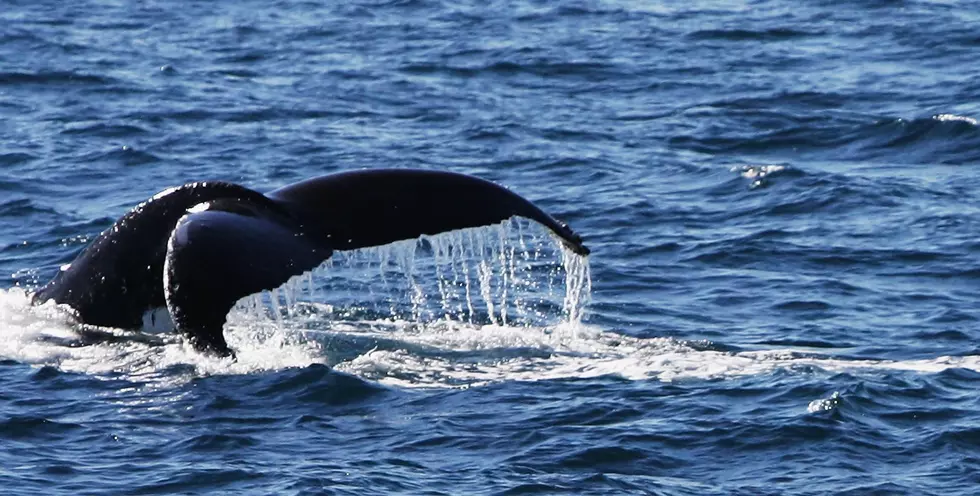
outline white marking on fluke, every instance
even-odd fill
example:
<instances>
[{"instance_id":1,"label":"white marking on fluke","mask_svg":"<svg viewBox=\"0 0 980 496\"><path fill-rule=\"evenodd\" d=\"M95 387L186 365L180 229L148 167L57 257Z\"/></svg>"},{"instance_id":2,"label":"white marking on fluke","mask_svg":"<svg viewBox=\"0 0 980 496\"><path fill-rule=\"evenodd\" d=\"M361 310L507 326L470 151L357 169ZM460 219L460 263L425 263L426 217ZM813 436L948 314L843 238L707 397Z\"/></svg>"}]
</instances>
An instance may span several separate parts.
<instances>
[{"instance_id":1,"label":"white marking on fluke","mask_svg":"<svg viewBox=\"0 0 980 496\"><path fill-rule=\"evenodd\" d=\"M198 213L206 211L210 209L211 203L209 202L202 202L186 210L186 212L191 214Z\"/></svg>"}]
</instances>

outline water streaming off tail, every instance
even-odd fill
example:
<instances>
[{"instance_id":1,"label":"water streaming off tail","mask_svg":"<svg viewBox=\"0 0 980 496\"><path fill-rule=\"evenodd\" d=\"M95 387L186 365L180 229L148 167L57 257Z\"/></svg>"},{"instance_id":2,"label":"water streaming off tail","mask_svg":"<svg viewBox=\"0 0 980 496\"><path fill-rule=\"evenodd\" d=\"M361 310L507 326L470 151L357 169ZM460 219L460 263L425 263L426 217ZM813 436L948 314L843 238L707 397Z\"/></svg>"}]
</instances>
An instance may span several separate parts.
<instances>
[{"instance_id":1,"label":"water streaming off tail","mask_svg":"<svg viewBox=\"0 0 980 496\"><path fill-rule=\"evenodd\" d=\"M233 323L266 319L280 327L286 322L309 329L329 330L336 322L369 321L402 321L421 326L441 322L522 327L552 325L561 321L581 322L591 289L588 260L565 249L544 228L523 219L513 219L493 226L462 230L398 242L384 246L337 252L320 268L292 279L280 288L245 298L238 303L230 318Z\"/></svg>"}]
</instances>

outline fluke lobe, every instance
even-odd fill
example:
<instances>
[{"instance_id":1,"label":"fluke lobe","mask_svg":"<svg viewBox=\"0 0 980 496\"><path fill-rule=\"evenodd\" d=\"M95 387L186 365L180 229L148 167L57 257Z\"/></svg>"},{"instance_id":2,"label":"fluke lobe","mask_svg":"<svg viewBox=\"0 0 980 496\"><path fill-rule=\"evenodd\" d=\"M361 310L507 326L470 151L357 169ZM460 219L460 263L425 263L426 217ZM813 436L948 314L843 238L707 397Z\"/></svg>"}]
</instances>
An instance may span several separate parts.
<instances>
[{"instance_id":1,"label":"fluke lobe","mask_svg":"<svg viewBox=\"0 0 980 496\"><path fill-rule=\"evenodd\" d=\"M309 179L263 194L235 184L220 182L196 182L164 191L135 207L101 234L80 255L33 295L33 302L39 304L49 300L72 307L80 324L133 329L144 327L144 316L160 314L153 309L166 308L177 331L186 336L196 349L220 355L232 354L221 331L228 312L241 297L283 285L289 278L317 267L337 250L349 250L465 228L490 225L518 215L532 220L550 229L570 249L581 256L590 253L577 234L526 199L495 183L459 173L404 169L386 169L343 172Z\"/></svg>"}]
</instances>

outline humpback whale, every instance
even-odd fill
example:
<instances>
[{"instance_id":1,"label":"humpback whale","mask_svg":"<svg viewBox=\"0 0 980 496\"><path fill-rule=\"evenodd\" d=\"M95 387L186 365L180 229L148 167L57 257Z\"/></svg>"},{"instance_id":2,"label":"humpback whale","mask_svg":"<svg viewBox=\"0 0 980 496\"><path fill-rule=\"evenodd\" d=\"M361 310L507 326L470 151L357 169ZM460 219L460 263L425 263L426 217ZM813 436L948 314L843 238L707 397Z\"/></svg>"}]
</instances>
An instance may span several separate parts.
<instances>
[{"instance_id":1,"label":"humpback whale","mask_svg":"<svg viewBox=\"0 0 980 496\"><path fill-rule=\"evenodd\" d=\"M99 236L32 297L35 304L51 301L69 306L80 324L129 329L141 329L146 315L156 315L155 309L165 308L175 328L199 351L223 356L234 355L224 339L223 328L228 312L240 298L280 286L290 278L316 268L338 250L352 250L459 229L490 225L518 215L544 225L568 248L581 256L590 253L579 235L523 197L495 183L460 173L410 169L371 169L336 173L297 182L265 194L227 182L197 182L165 190L133 208Z\"/></svg>"}]
</instances>

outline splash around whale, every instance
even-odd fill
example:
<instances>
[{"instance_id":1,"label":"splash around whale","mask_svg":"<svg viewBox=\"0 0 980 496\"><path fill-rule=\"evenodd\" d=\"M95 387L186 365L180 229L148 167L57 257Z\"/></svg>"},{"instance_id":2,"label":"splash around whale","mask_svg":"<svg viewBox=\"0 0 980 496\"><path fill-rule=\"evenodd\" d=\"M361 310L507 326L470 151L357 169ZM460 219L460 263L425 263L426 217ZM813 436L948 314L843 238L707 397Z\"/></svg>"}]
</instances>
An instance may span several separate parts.
<instances>
[{"instance_id":1,"label":"splash around whale","mask_svg":"<svg viewBox=\"0 0 980 496\"><path fill-rule=\"evenodd\" d=\"M135 207L98 236L79 256L32 296L35 305L49 301L70 306L78 323L127 329L158 326L162 320L186 337L197 350L224 356L233 354L222 332L228 312L242 297L280 286L291 277L316 268L338 251L351 250L467 228L491 225L515 216L530 219L549 229L571 250L581 256L590 254L579 235L523 197L495 183L464 174L412 169L382 169L342 172L301 181L264 194L239 185L222 182L199 182L168 189Z\"/></svg>"}]
</instances>

